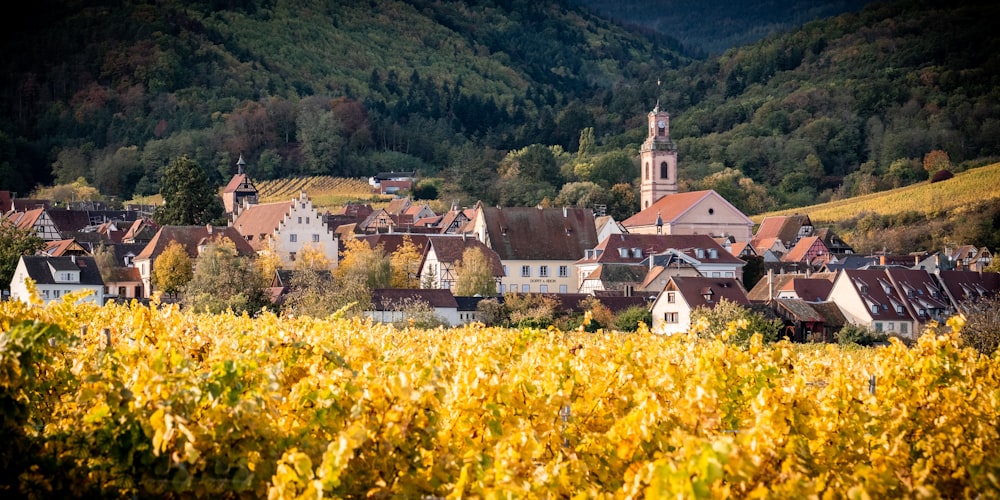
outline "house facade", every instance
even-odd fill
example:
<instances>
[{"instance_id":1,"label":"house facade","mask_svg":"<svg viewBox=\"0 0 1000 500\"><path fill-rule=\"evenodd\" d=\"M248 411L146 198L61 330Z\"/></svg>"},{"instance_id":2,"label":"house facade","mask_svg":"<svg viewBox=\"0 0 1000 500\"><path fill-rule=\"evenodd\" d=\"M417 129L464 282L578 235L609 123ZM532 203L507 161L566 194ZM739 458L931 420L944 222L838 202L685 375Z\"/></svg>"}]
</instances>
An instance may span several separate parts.
<instances>
[{"instance_id":1,"label":"house facade","mask_svg":"<svg viewBox=\"0 0 1000 500\"><path fill-rule=\"evenodd\" d=\"M699 307L715 308L723 299L747 307L751 305L741 284L733 278L679 277L672 277L654 301L651 309L652 315L651 332L663 334L675 334L687 332L691 326L691 313Z\"/></svg>"},{"instance_id":2,"label":"house facade","mask_svg":"<svg viewBox=\"0 0 1000 500\"><path fill-rule=\"evenodd\" d=\"M469 236L439 235L428 235L426 244L420 266L420 282L422 288L453 289L458 278L457 269L466 249L471 248L478 248L491 264L497 292L499 292L504 278L503 265L498 254L474 237Z\"/></svg>"},{"instance_id":3,"label":"house facade","mask_svg":"<svg viewBox=\"0 0 1000 500\"><path fill-rule=\"evenodd\" d=\"M37 291L44 303L57 302L70 293L84 291L92 291L90 295L79 300L101 304L104 300L104 282L93 257L85 256L71 256L57 257L37 256L21 256L10 284L11 299L31 304L26 279L34 280Z\"/></svg>"},{"instance_id":4,"label":"house facade","mask_svg":"<svg viewBox=\"0 0 1000 500\"><path fill-rule=\"evenodd\" d=\"M883 269L846 269L840 271L832 286L828 299L838 305L848 322L879 332L898 335L903 337L914 338L919 334L915 331L918 323L910 314L904 298L894 287L890 278Z\"/></svg>"},{"instance_id":5,"label":"house facade","mask_svg":"<svg viewBox=\"0 0 1000 500\"><path fill-rule=\"evenodd\" d=\"M501 293L511 292L530 293L568 293L576 290L580 283L575 262L584 257L585 251L597 245L594 217L590 209L574 207L554 208L514 207L505 208L487 207L478 203L474 219L470 224L472 232L478 239L496 252L504 267L504 281L501 287Z\"/></svg>"},{"instance_id":6,"label":"house facade","mask_svg":"<svg viewBox=\"0 0 1000 500\"><path fill-rule=\"evenodd\" d=\"M275 252L280 258L283 267L292 267L297 257L306 247L322 251L333 269L337 266L339 252L337 235L328 229L323 217L313 206L311 201L303 191L298 197L286 202L262 204L249 206L240 211L232 227L259 253L269 249Z\"/></svg>"}]
</instances>

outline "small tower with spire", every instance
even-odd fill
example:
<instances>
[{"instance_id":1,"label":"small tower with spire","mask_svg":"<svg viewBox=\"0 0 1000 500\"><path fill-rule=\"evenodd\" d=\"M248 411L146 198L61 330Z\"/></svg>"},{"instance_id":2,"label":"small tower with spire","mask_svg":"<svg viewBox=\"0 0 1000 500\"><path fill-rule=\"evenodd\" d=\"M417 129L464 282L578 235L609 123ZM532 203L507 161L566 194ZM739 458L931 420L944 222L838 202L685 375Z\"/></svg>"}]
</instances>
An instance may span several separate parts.
<instances>
[{"instance_id":1,"label":"small tower with spire","mask_svg":"<svg viewBox=\"0 0 1000 500\"><path fill-rule=\"evenodd\" d=\"M250 178L245 171L246 163L241 154L236 164L237 168L237 172L229 182L223 192L222 196L226 213L233 217L238 213L243 204L254 205L258 203L258 191Z\"/></svg>"},{"instance_id":2,"label":"small tower with spire","mask_svg":"<svg viewBox=\"0 0 1000 500\"><path fill-rule=\"evenodd\" d=\"M660 109L659 97L657 98L656 105L648 115L648 130L647 137L640 149L641 178L640 193L641 209L647 208L664 196L677 193L677 150L676 145L669 137L669 113ZM657 81L657 92L659 95L660 81Z\"/></svg>"}]
</instances>

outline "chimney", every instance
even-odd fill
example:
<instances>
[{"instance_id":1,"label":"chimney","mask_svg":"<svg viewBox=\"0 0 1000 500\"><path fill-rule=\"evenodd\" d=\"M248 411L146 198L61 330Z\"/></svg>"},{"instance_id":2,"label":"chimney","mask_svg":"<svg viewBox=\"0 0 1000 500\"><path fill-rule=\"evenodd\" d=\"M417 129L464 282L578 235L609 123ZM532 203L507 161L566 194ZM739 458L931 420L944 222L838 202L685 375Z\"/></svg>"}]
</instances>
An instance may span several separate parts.
<instances>
[{"instance_id":1,"label":"chimney","mask_svg":"<svg viewBox=\"0 0 1000 500\"><path fill-rule=\"evenodd\" d=\"M564 218L568 217L568 208L564 206L563 209L563 214Z\"/></svg>"},{"instance_id":2,"label":"chimney","mask_svg":"<svg viewBox=\"0 0 1000 500\"><path fill-rule=\"evenodd\" d=\"M768 281L768 299L769 301L773 300L774 296L773 285L773 269L768 269L767 279Z\"/></svg>"},{"instance_id":3,"label":"chimney","mask_svg":"<svg viewBox=\"0 0 1000 500\"><path fill-rule=\"evenodd\" d=\"M209 235L211 235L213 232L213 228L211 224L209 223L210 224L206 224L206 230Z\"/></svg>"}]
</instances>

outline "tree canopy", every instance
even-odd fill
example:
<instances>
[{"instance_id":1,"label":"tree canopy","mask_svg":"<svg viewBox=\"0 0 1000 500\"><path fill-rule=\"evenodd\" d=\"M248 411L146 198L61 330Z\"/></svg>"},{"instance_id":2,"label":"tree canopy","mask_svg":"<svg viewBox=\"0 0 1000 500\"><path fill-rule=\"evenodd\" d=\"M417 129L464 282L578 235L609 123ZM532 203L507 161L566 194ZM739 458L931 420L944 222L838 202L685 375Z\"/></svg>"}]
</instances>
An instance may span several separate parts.
<instances>
[{"instance_id":1,"label":"tree canopy","mask_svg":"<svg viewBox=\"0 0 1000 500\"><path fill-rule=\"evenodd\" d=\"M214 223L222 216L223 208L216 189L210 182L204 171L197 163L186 156L182 156L174 161L167 167L160 191L165 204L155 210L154 218L159 225L202 225Z\"/></svg>"},{"instance_id":2,"label":"tree canopy","mask_svg":"<svg viewBox=\"0 0 1000 500\"><path fill-rule=\"evenodd\" d=\"M0 287L8 289L21 256L32 255L45 248L45 242L31 229L21 229L4 219L0 219Z\"/></svg>"}]
</instances>

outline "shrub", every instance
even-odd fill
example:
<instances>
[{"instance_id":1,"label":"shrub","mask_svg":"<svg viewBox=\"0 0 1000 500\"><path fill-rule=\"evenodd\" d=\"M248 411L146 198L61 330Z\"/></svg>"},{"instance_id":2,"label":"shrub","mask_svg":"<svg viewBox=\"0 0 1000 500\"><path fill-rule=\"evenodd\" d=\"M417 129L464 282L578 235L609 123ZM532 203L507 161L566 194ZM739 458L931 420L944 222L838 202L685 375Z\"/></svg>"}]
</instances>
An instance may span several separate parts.
<instances>
[{"instance_id":1,"label":"shrub","mask_svg":"<svg viewBox=\"0 0 1000 500\"><path fill-rule=\"evenodd\" d=\"M637 330L640 322L648 325L652 325L652 315L650 310L643 306L633 306L619 313L615 318L614 325L616 329L625 332L633 332Z\"/></svg>"},{"instance_id":2,"label":"shrub","mask_svg":"<svg viewBox=\"0 0 1000 500\"><path fill-rule=\"evenodd\" d=\"M835 335L837 342L842 345L854 344L864 346L870 346L878 342L884 342L888 339L887 335L875 331L870 328L864 326L848 323L839 331Z\"/></svg>"},{"instance_id":3,"label":"shrub","mask_svg":"<svg viewBox=\"0 0 1000 500\"><path fill-rule=\"evenodd\" d=\"M1000 344L1000 296L994 296L963 304L965 323L960 331L960 335L966 345L975 349L982 354L991 355Z\"/></svg>"}]
</instances>

